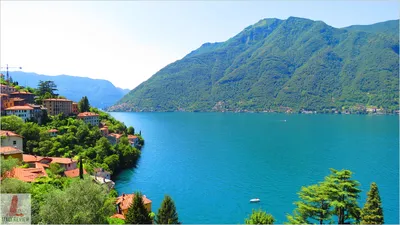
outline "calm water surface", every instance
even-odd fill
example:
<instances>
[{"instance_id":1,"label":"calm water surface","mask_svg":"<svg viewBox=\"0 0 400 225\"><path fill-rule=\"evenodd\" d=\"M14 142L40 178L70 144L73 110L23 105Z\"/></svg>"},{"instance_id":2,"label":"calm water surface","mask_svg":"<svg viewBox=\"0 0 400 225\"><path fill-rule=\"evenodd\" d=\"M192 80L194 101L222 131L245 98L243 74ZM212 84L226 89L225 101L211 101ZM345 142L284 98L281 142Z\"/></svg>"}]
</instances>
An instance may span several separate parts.
<instances>
[{"instance_id":1,"label":"calm water surface","mask_svg":"<svg viewBox=\"0 0 400 225\"><path fill-rule=\"evenodd\" d=\"M285 215L295 209L293 202L298 199L297 193L303 185L310 185L323 180L324 176L329 175L329 168L348 169L354 172L354 178L360 182L362 191L360 201L361 207L365 202L366 194L372 181L377 182L383 203L385 223L399 223L399 121L397 116L320 115L252 114L218 113L111 113L115 118L135 127L137 131L141 130L146 142L137 169L124 170L116 179L116 188L119 193L130 193L139 189L153 201L152 210L157 212L165 193L171 195L176 204L180 220L184 223L242 223L251 212L252 208L261 208L273 214L279 224L286 221ZM261 202L257 204L248 203L250 198L260 198Z\"/></svg>"}]
</instances>

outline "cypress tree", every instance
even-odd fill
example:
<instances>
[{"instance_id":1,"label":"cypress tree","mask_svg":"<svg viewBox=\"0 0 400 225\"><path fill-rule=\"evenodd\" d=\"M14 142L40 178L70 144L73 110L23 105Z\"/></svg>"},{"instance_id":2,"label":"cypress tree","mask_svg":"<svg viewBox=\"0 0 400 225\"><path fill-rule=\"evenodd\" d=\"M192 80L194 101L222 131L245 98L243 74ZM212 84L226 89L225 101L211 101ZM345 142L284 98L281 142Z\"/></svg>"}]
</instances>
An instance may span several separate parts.
<instances>
[{"instance_id":1,"label":"cypress tree","mask_svg":"<svg viewBox=\"0 0 400 225\"><path fill-rule=\"evenodd\" d=\"M146 209L142 198L144 196L139 192L135 192L134 195L132 203L128 209L128 211L125 217L126 217L125 222L127 224L152 224L152 221L150 217L149 213Z\"/></svg>"},{"instance_id":2,"label":"cypress tree","mask_svg":"<svg viewBox=\"0 0 400 225\"><path fill-rule=\"evenodd\" d=\"M174 202L170 196L166 195L165 196L156 216L156 222L159 224L180 224L176 210L176 208Z\"/></svg>"},{"instance_id":3,"label":"cypress tree","mask_svg":"<svg viewBox=\"0 0 400 225\"><path fill-rule=\"evenodd\" d=\"M83 179L83 168L82 157L80 157L79 160L80 163L79 172L80 179Z\"/></svg>"},{"instance_id":4,"label":"cypress tree","mask_svg":"<svg viewBox=\"0 0 400 225\"><path fill-rule=\"evenodd\" d=\"M367 200L362 210L361 223L364 224L383 224L384 222L383 210L382 208L381 201L378 188L376 183L374 182L370 185L370 190L367 194Z\"/></svg>"}]
</instances>

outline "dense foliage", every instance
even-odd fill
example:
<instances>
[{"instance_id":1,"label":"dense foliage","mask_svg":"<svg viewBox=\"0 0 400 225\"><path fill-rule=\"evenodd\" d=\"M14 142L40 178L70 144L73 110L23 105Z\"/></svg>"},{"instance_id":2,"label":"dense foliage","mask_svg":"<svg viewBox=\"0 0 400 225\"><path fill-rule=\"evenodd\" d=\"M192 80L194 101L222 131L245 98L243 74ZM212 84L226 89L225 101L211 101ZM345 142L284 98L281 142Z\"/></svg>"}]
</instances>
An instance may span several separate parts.
<instances>
[{"instance_id":1,"label":"dense foliage","mask_svg":"<svg viewBox=\"0 0 400 225\"><path fill-rule=\"evenodd\" d=\"M166 195L163 200L156 216L156 220L157 224L180 224L176 210L175 204L171 197L168 195Z\"/></svg>"},{"instance_id":2,"label":"dense foliage","mask_svg":"<svg viewBox=\"0 0 400 225\"><path fill-rule=\"evenodd\" d=\"M319 21L291 17L286 20L266 19L246 28L234 37L222 43L205 44L182 59L168 65L122 98L117 104L108 110L113 111L232 111L241 110L258 111L271 110L278 111L285 110L289 107L296 111L303 109L323 112L335 109L365 112L365 107L378 107L390 112L399 108L399 77L399 34L398 21L360 27L338 29Z\"/></svg>"},{"instance_id":3,"label":"dense foliage","mask_svg":"<svg viewBox=\"0 0 400 225\"><path fill-rule=\"evenodd\" d=\"M272 224L276 221L275 220L271 214L269 214L264 211L260 209L258 210L253 210L251 216L250 214L249 218L245 219L245 224Z\"/></svg>"}]
</instances>

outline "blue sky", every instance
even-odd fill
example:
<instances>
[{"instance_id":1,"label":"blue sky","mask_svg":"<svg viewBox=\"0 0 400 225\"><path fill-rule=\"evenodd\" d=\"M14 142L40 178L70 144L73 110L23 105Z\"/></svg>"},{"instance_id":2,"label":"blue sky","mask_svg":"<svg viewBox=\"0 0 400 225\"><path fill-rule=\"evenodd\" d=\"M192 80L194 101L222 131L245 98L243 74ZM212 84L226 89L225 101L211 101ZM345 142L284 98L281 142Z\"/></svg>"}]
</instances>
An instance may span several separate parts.
<instances>
[{"instance_id":1,"label":"blue sky","mask_svg":"<svg viewBox=\"0 0 400 225\"><path fill-rule=\"evenodd\" d=\"M399 18L399 1L393 1L198 1L37 1L1 1L1 67L6 64L23 67L23 71L52 75L64 74L110 80L117 87L132 89L150 77L165 66L183 57L206 42L217 42L224 41L235 35L248 26L264 18L273 18L286 19L290 16L300 17L323 21L327 24L338 28L356 24L370 24Z\"/></svg>"}]
</instances>

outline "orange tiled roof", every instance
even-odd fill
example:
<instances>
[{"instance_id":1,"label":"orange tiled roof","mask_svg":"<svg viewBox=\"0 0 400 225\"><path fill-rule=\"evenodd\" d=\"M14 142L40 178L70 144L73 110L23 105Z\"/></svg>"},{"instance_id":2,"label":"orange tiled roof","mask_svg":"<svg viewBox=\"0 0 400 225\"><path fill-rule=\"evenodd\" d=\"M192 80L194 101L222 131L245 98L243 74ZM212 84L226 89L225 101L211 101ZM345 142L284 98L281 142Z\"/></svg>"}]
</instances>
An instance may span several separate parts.
<instances>
[{"instance_id":1,"label":"orange tiled roof","mask_svg":"<svg viewBox=\"0 0 400 225\"><path fill-rule=\"evenodd\" d=\"M104 127L102 128L99 129L101 130L108 130L108 128Z\"/></svg>"},{"instance_id":2,"label":"orange tiled roof","mask_svg":"<svg viewBox=\"0 0 400 225\"><path fill-rule=\"evenodd\" d=\"M133 135L128 135L128 139L134 139L139 138L137 136Z\"/></svg>"},{"instance_id":3,"label":"orange tiled roof","mask_svg":"<svg viewBox=\"0 0 400 225\"><path fill-rule=\"evenodd\" d=\"M42 101L61 101L68 102L72 102L72 100L64 99L58 99L52 98L50 99L45 99Z\"/></svg>"},{"instance_id":4,"label":"orange tiled roof","mask_svg":"<svg viewBox=\"0 0 400 225\"><path fill-rule=\"evenodd\" d=\"M128 209L129 207L132 203L134 196L134 194L123 194L123 195L118 197L116 203L117 204L119 204L119 206L121 209L122 210ZM144 204L148 204L152 202L150 199L148 199L144 194L142 198Z\"/></svg>"},{"instance_id":5,"label":"orange tiled roof","mask_svg":"<svg viewBox=\"0 0 400 225\"><path fill-rule=\"evenodd\" d=\"M65 176L73 178L74 177L78 177L79 175L79 168L75 168L77 169L66 171L64 172ZM83 173L86 174L88 173L84 170L86 169L83 169Z\"/></svg>"},{"instance_id":6,"label":"orange tiled roof","mask_svg":"<svg viewBox=\"0 0 400 225\"><path fill-rule=\"evenodd\" d=\"M78 117L83 117L94 116L98 116L100 115L92 112L82 112L84 113L80 113L79 112Z\"/></svg>"},{"instance_id":7,"label":"orange tiled roof","mask_svg":"<svg viewBox=\"0 0 400 225\"><path fill-rule=\"evenodd\" d=\"M75 162L77 162L77 161L70 158L52 157L48 157L36 156L27 154L23 154L23 161L26 162L39 162L43 160L44 159L48 159L52 162L50 163L68 164Z\"/></svg>"},{"instance_id":8,"label":"orange tiled roof","mask_svg":"<svg viewBox=\"0 0 400 225\"><path fill-rule=\"evenodd\" d=\"M109 218L117 218L125 220L125 216L121 214L115 214Z\"/></svg>"},{"instance_id":9,"label":"orange tiled roof","mask_svg":"<svg viewBox=\"0 0 400 225\"><path fill-rule=\"evenodd\" d=\"M23 137L11 131L5 130L0 130L0 136L8 136L15 137L19 137L23 138Z\"/></svg>"},{"instance_id":10,"label":"orange tiled roof","mask_svg":"<svg viewBox=\"0 0 400 225\"><path fill-rule=\"evenodd\" d=\"M112 133L111 133L107 136L111 136L116 138L117 139L121 138L122 134Z\"/></svg>"},{"instance_id":11,"label":"orange tiled roof","mask_svg":"<svg viewBox=\"0 0 400 225\"><path fill-rule=\"evenodd\" d=\"M58 130L56 129L52 129L48 130L48 132L58 132Z\"/></svg>"},{"instance_id":12,"label":"orange tiled roof","mask_svg":"<svg viewBox=\"0 0 400 225\"><path fill-rule=\"evenodd\" d=\"M28 94L32 95L32 93L24 91L17 91L10 94Z\"/></svg>"},{"instance_id":13,"label":"orange tiled roof","mask_svg":"<svg viewBox=\"0 0 400 225\"><path fill-rule=\"evenodd\" d=\"M0 96L3 97L8 97L10 95L1 93Z\"/></svg>"},{"instance_id":14,"label":"orange tiled roof","mask_svg":"<svg viewBox=\"0 0 400 225\"><path fill-rule=\"evenodd\" d=\"M10 107L5 110L33 110L33 108L29 106L12 106L14 107Z\"/></svg>"},{"instance_id":15,"label":"orange tiled roof","mask_svg":"<svg viewBox=\"0 0 400 225\"><path fill-rule=\"evenodd\" d=\"M16 101L24 101L26 100L21 98L17 97L15 98L11 98L11 100L15 102Z\"/></svg>"},{"instance_id":16,"label":"orange tiled roof","mask_svg":"<svg viewBox=\"0 0 400 225\"><path fill-rule=\"evenodd\" d=\"M49 165L38 162L35 162L35 168L49 168Z\"/></svg>"},{"instance_id":17,"label":"orange tiled roof","mask_svg":"<svg viewBox=\"0 0 400 225\"><path fill-rule=\"evenodd\" d=\"M4 155L14 154L21 153L22 155L23 151L14 147L10 146L3 146L5 147L0 147L0 152L3 156Z\"/></svg>"},{"instance_id":18,"label":"orange tiled roof","mask_svg":"<svg viewBox=\"0 0 400 225\"><path fill-rule=\"evenodd\" d=\"M15 168L11 171L6 173L5 177L14 178L21 180L25 182L30 182L34 181L37 177L46 176L47 176L47 174L44 168Z\"/></svg>"}]
</instances>

